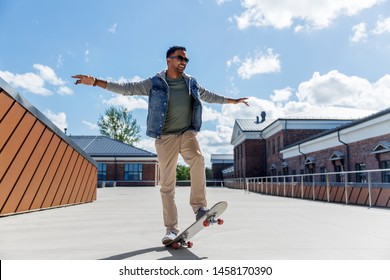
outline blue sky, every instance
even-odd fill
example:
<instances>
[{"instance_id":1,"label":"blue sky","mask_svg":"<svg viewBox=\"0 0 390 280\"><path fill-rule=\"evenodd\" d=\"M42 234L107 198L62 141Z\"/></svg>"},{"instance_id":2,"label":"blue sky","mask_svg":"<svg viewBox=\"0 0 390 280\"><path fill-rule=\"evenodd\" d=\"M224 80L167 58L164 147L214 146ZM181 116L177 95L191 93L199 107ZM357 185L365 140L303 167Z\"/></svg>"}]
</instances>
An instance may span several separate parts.
<instances>
[{"instance_id":1,"label":"blue sky","mask_svg":"<svg viewBox=\"0 0 390 280\"><path fill-rule=\"evenodd\" d=\"M131 110L141 128L142 141L135 146L154 152L154 140L145 136L147 99L140 97L123 97L98 88L74 85L71 76L75 74L86 74L113 81L133 81L149 77L166 68L165 53L171 45L185 45L190 59L186 72L194 76L205 88L229 97L249 97L250 107L243 105L217 105L205 104L203 130L199 135L206 159L206 164L210 166L210 153L232 153L230 142L235 118L254 119L263 111L267 111L267 118L275 118L298 112L313 110L319 107L341 106L378 111L390 107L390 0L244 0L240 1L230 0L141 0L80 1L68 0L0 0L0 76L19 92L58 126L73 135L99 135L96 123L100 116L109 105L124 105Z\"/></svg>"}]
</instances>

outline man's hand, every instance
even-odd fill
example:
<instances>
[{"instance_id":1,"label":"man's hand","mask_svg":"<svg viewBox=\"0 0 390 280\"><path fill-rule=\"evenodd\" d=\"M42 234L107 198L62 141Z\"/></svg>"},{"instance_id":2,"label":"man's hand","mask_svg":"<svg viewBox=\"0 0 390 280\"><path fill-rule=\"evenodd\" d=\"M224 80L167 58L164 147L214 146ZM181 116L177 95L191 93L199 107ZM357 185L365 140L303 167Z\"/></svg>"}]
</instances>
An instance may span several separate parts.
<instances>
[{"instance_id":1,"label":"man's hand","mask_svg":"<svg viewBox=\"0 0 390 280\"><path fill-rule=\"evenodd\" d=\"M247 106L249 106L249 103L247 101L248 98L244 97L246 98L231 99L231 98L228 99L228 103L235 104L242 103L246 105Z\"/></svg>"},{"instance_id":2,"label":"man's hand","mask_svg":"<svg viewBox=\"0 0 390 280\"><path fill-rule=\"evenodd\" d=\"M75 75L71 77L77 79L75 82L76 85L80 84L89 85L93 86L96 85L96 78L95 78L91 76L84 75L78 74L80 75Z\"/></svg>"}]
</instances>

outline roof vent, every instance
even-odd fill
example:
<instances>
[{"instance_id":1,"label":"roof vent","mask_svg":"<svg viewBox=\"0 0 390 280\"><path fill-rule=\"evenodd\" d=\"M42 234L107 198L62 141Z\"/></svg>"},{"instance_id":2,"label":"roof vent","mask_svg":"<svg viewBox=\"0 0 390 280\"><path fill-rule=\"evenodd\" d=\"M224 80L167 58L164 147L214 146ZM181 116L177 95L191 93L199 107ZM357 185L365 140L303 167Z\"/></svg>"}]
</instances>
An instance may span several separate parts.
<instances>
[{"instance_id":1,"label":"roof vent","mask_svg":"<svg viewBox=\"0 0 390 280\"><path fill-rule=\"evenodd\" d=\"M267 112L263 111L261 113L261 122L264 122L266 119L266 113Z\"/></svg>"},{"instance_id":2,"label":"roof vent","mask_svg":"<svg viewBox=\"0 0 390 280\"><path fill-rule=\"evenodd\" d=\"M256 122L255 122L256 124L263 123L265 121L266 117L266 113L267 112L263 111L261 113L261 120L260 122L260 117L258 116L256 116Z\"/></svg>"}]
</instances>

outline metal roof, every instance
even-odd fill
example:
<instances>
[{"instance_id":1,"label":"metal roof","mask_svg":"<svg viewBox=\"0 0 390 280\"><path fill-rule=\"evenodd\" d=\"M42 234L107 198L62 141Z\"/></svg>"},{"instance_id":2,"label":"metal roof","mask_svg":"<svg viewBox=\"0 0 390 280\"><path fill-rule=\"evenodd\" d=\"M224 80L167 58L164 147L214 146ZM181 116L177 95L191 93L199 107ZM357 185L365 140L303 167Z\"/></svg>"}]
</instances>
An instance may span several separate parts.
<instances>
[{"instance_id":1,"label":"metal roof","mask_svg":"<svg viewBox=\"0 0 390 280\"><path fill-rule=\"evenodd\" d=\"M80 148L93 157L157 157L157 154L152 153L122 142L118 140L112 139L106 136L70 136L71 140L75 142Z\"/></svg>"},{"instance_id":2,"label":"metal roof","mask_svg":"<svg viewBox=\"0 0 390 280\"><path fill-rule=\"evenodd\" d=\"M271 120L266 120L263 122L257 122L253 119L236 119L236 122L239 127L243 132L256 131L261 131L267 127L272 123L276 120L270 119Z\"/></svg>"},{"instance_id":3,"label":"metal roof","mask_svg":"<svg viewBox=\"0 0 390 280\"><path fill-rule=\"evenodd\" d=\"M278 120L300 120L304 121L329 120L340 120L353 121L362 118L366 117L375 113L375 111L369 110L365 110L352 108L340 107L327 107L325 108L319 108L315 110L311 111L300 112L275 119L267 119L263 122L258 122L254 119L237 119L236 122L240 129L244 132L257 131L261 131L263 130Z\"/></svg>"},{"instance_id":4,"label":"metal roof","mask_svg":"<svg viewBox=\"0 0 390 280\"><path fill-rule=\"evenodd\" d=\"M354 120L358 119L372 115L376 111L352 108L342 107L326 107L322 108L317 108L316 110L300 112L283 117L279 119L310 120Z\"/></svg>"}]
</instances>

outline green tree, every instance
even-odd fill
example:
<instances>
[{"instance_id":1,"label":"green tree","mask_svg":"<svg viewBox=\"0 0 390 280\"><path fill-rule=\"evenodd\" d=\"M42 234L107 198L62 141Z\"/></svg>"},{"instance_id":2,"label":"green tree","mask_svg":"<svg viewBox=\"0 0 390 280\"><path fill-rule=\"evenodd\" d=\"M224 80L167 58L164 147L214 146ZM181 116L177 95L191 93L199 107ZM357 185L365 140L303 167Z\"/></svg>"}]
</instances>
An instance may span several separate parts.
<instances>
[{"instance_id":1,"label":"green tree","mask_svg":"<svg viewBox=\"0 0 390 280\"><path fill-rule=\"evenodd\" d=\"M140 126L137 124L136 119L133 119L132 113L125 108L121 106L112 106L105 110L105 114L100 116L97 125L99 126L101 134L128 144L132 145L140 140Z\"/></svg>"},{"instance_id":2,"label":"green tree","mask_svg":"<svg viewBox=\"0 0 390 280\"><path fill-rule=\"evenodd\" d=\"M184 165L178 164L176 170L176 178L178 181L181 180L190 180L190 169L189 167Z\"/></svg>"},{"instance_id":3,"label":"green tree","mask_svg":"<svg viewBox=\"0 0 390 280\"><path fill-rule=\"evenodd\" d=\"M207 166L205 170L206 174L206 180L210 180L213 179L212 176L213 178L212 174L213 176L212 171L212 169L208 167Z\"/></svg>"}]
</instances>

